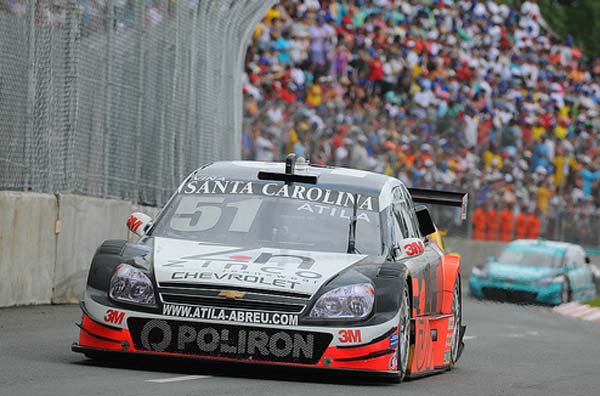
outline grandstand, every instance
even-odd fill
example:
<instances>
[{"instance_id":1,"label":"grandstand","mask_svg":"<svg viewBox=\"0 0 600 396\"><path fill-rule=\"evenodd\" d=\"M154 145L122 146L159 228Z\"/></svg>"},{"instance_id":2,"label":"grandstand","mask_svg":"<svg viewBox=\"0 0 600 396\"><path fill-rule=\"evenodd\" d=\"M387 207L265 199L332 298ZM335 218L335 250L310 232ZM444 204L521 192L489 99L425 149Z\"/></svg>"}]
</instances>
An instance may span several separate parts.
<instances>
[{"instance_id":1,"label":"grandstand","mask_svg":"<svg viewBox=\"0 0 600 396\"><path fill-rule=\"evenodd\" d=\"M466 189L472 192L472 202L486 212L508 206L516 219L520 213L539 215L542 236L569 239L589 244L600 243L595 232L600 224L600 121L598 103L600 96L600 61L589 59L569 40L560 40L549 31L535 0L523 1L518 9L507 2L442 0L360 0L348 1L286 0L271 9L256 28L245 62L243 156L250 159L281 159L288 151L308 157L312 162L366 169L393 175L412 186L445 189Z\"/></svg>"}]
</instances>

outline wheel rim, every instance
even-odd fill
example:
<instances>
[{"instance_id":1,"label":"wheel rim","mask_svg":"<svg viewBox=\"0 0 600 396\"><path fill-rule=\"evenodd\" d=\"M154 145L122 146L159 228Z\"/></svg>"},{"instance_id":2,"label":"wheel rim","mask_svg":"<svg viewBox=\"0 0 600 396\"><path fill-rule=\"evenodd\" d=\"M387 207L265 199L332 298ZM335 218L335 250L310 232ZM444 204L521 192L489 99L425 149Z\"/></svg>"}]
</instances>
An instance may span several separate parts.
<instances>
[{"instance_id":1,"label":"wheel rim","mask_svg":"<svg viewBox=\"0 0 600 396\"><path fill-rule=\"evenodd\" d=\"M403 295L403 301L400 314L400 319L399 352L399 371L404 374L407 370L410 342L410 303L407 289L405 289Z\"/></svg>"},{"instance_id":2,"label":"wheel rim","mask_svg":"<svg viewBox=\"0 0 600 396\"><path fill-rule=\"evenodd\" d=\"M454 319L453 339L452 348L452 354L453 362L457 362L459 346L460 339L460 331L462 320L461 316L460 297L460 292L458 282L455 286L454 291L452 308L452 312Z\"/></svg>"}]
</instances>

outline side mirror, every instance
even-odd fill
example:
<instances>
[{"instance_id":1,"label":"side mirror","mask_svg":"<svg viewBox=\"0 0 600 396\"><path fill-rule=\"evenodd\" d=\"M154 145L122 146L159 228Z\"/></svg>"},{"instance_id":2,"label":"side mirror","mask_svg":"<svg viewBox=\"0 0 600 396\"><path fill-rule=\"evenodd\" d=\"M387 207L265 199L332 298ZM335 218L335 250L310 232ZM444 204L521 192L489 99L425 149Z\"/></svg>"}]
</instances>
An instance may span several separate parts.
<instances>
[{"instance_id":1,"label":"side mirror","mask_svg":"<svg viewBox=\"0 0 600 396\"><path fill-rule=\"evenodd\" d=\"M429 213L428 208L424 206L421 206L415 209L416 214L419 224L420 231L422 236L426 236L436 232L437 231Z\"/></svg>"},{"instance_id":2,"label":"side mirror","mask_svg":"<svg viewBox=\"0 0 600 396\"><path fill-rule=\"evenodd\" d=\"M130 214L127 220L127 226L130 231L139 236L144 235L148 228L151 223L152 219L151 217L143 213L139 212L135 212Z\"/></svg>"},{"instance_id":3,"label":"side mirror","mask_svg":"<svg viewBox=\"0 0 600 396\"><path fill-rule=\"evenodd\" d=\"M591 264L591 261L588 255L587 257L586 255L585 259L585 263L587 264Z\"/></svg>"}]
</instances>

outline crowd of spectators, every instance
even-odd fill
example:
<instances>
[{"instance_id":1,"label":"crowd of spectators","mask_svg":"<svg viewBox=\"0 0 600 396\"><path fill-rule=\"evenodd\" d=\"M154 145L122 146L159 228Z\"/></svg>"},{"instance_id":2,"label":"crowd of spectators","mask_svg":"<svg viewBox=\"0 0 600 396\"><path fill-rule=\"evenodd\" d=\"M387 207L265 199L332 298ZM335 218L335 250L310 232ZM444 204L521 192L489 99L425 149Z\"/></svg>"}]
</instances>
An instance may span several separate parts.
<instances>
[{"instance_id":1,"label":"crowd of spectators","mask_svg":"<svg viewBox=\"0 0 600 396\"><path fill-rule=\"evenodd\" d=\"M600 226L600 59L588 60L569 38L560 40L548 30L535 0L522 1L518 8L509 1L443 0L284 0L269 11L256 29L246 57L244 80L244 158L260 160L280 160L290 151L317 163L371 170L398 177L409 186L471 191L471 205L479 209L483 224L496 224L496 213L511 212L510 228L483 231L483 239L501 239L539 235L598 243L597 231ZM514 227L518 220L530 215L539 219L536 231L534 221L521 232Z\"/></svg>"}]
</instances>

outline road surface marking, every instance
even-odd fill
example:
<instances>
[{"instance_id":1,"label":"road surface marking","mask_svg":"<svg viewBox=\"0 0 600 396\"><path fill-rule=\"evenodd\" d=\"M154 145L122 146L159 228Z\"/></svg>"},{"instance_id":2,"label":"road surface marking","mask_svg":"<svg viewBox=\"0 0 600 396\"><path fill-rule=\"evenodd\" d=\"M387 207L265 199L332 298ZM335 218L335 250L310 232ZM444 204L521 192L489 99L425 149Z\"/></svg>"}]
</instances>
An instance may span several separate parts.
<instances>
[{"instance_id":1,"label":"road surface marking","mask_svg":"<svg viewBox=\"0 0 600 396\"><path fill-rule=\"evenodd\" d=\"M599 319L600 319L600 310L596 311L598 312L593 313L582 318L583 320L588 321L593 321Z\"/></svg>"},{"instance_id":2,"label":"road surface marking","mask_svg":"<svg viewBox=\"0 0 600 396\"><path fill-rule=\"evenodd\" d=\"M159 379L146 380L145 382L158 383L167 383L185 381L210 378L213 376L199 375L188 375L186 376L175 377Z\"/></svg>"},{"instance_id":3,"label":"road surface marking","mask_svg":"<svg viewBox=\"0 0 600 396\"><path fill-rule=\"evenodd\" d=\"M471 340L477 338L477 336L465 336L464 335L463 340Z\"/></svg>"},{"instance_id":4,"label":"road surface marking","mask_svg":"<svg viewBox=\"0 0 600 396\"><path fill-rule=\"evenodd\" d=\"M575 315L574 316L579 319L583 319L582 318L592 314L598 312L598 308L592 307L588 307L588 308L589 309L583 310Z\"/></svg>"}]
</instances>

